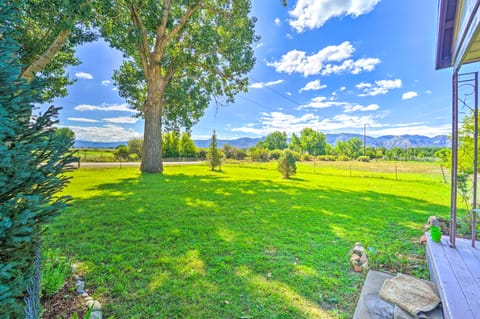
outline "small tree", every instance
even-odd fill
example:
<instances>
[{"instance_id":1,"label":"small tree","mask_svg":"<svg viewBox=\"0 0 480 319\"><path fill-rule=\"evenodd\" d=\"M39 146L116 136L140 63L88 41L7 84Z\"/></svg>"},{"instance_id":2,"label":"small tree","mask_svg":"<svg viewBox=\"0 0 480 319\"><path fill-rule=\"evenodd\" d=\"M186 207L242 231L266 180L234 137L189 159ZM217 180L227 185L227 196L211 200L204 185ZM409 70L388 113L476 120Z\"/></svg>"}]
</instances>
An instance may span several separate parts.
<instances>
[{"instance_id":1,"label":"small tree","mask_svg":"<svg viewBox=\"0 0 480 319\"><path fill-rule=\"evenodd\" d=\"M129 157L129 151L128 147L124 145L119 145L114 152L114 157L121 162L122 161L127 161Z\"/></svg>"},{"instance_id":2,"label":"small tree","mask_svg":"<svg viewBox=\"0 0 480 319\"><path fill-rule=\"evenodd\" d=\"M291 151L287 150L285 150L278 161L278 170L282 175L284 178L288 178L291 176L296 174L296 160L294 155Z\"/></svg>"},{"instance_id":3,"label":"small tree","mask_svg":"<svg viewBox=\"0 0 480 319\"><path fill-rule=\"evenodd\" d=\"M221 154L217 146L217 140L215 131L214 129L213 133L209 147L209 151L207 156L212 171L214 171L216 167L221 165Z\"/></svg>"},{"instance_id":4,"label":"small tree","mask_svg":"<svg viewBox=\"0 0 480 319\"><path fill-rule=\"evenodd\" d=\"M196 157L196 152L197 152L195 144L191 137L190 133L189 132L185 132L181 135L180 142L180 148L179 146L180 152L180 156L184 158L192 158Z\"/></svg>"},{"instance_id":5,"label":"small tree","mask_svg":"<svg viewBox=\"0 0 480 319\"><path fill-rule=\"evenodd\" d=\"M135 155L137 159L141 159L141 157L143 149L143 139L138 139L140 138L136 139L131 139L128 143L128 150L130 154L134 154Z\"/></svg>"}]
</instances>

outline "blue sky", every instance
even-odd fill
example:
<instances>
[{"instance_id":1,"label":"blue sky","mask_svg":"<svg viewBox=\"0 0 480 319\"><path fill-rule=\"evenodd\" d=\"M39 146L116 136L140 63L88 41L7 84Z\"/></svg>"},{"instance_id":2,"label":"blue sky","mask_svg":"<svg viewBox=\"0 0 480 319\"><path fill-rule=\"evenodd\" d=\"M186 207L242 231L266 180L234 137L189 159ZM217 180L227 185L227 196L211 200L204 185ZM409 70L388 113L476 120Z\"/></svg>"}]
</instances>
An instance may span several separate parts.
<instances>
[{"instance_id":1,"label":"blue sky","mask_svg":"<svg viewBox=\"0 0 480 319\"><path fill-rule=\"evenodd\" d=\"M286 131L288 136L308 126L325 133L362 133L365 124L370 136L413 134L432 136L450 133L451 70L435 71L435 57L438 9L436 1L402 0L306 0L290 1L287 8L282 7L279 0L253 0L253 15L257 17L256 33L261 36L260 42L254 44L257 63L249 75L250 83L249 93L237 95L235 103L218 107L212 104L206 111L205 116L191 129L194 139L208 139L215 128L218 138L260 137L277 130ZM64 107L60 115L60 125L74 129L78 140L113 142L125 141L143 135L143 120L132 117L133 113L118 94L111 80L113 70L121 64L122 55L101 41L78 47L77 55L83 63L68 70L71 77L78 79L69 89L69 96L56 100L56 104Z\"/></svg>"}]
</instances>

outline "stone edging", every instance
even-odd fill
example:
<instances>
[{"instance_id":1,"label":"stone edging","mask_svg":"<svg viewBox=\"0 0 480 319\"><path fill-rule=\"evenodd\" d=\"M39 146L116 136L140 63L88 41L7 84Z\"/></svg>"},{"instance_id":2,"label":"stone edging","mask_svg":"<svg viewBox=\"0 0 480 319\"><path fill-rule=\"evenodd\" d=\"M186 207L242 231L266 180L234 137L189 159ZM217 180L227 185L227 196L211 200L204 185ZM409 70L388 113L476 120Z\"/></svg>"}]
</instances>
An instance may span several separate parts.
<instances>
[{"instance_id":1,"label":"stone edging","mask_svg":"<svg viewBox=\"0 0 480 319\"><path fill-rule=\"evenodd\" d=\"M75 281L76 290L77 294L82 296L85 302L85 304L88 309L93 308L89 319L102 319L102 314L101 305L99 301L93 299L85 290L85 279L81 275L77 274L78 272L76 265L72 265L72 269L74 274L73 277Z\"/></svg>"}]
</instances>

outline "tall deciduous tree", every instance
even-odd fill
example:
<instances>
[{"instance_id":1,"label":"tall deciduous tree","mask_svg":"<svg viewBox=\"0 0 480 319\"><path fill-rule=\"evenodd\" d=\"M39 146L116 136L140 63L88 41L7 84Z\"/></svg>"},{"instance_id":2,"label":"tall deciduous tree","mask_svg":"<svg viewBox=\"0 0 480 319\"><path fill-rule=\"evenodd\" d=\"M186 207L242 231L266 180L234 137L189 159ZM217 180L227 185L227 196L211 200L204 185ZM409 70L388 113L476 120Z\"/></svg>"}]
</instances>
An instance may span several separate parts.
<instances>
[{"instance_id":1,"label":"tall deciduous tree","mask_svg":"<svg viewBox=\"0 0 480 319\"><path fill-rule=\"evenodd\" d=\"M301 152L301 142L299 137L294 133L292 133L292 136L290 142L288 146L288 148L296 152Z\"/></svg>"},{"instance_id":2,"label":"tall deciduous tree","mask_svg":"<svg viewBox=\"0 0 480 319\"><path fill-rule=\"evenodd\" d=\"M180 156L184 158L192 158L196 157L196 154L197 150L194 141L193 141L189 132L185 132L181 135L180 140Z\"/></svg>"},{"instance_id":3,"label":"tall deciduous tree","mask_svg":"<svg viewBox=\"0 0 480 319\"><path fill-rule=\"evenodd\" d=\"M127 0L121 1L103 0L103 12L102 35L115 47L129 57L115 73L114 78L120 94L128 103L141 112L145 119L143 152L141 170L145 172L162 172L162 125L167 128L191 127L204 113L212 98L219 103L218 98L225 97L225 102L232 102L236 93L247 90L248 80L245 75L254 65L253 49L251 45L256 39L254 32L254 18L249 17L251 6L250 0L169 0L157 1Z\"/></svg>"},{"instance_id":4,"label":"tall deciduous tree","mask_svg":"<svg viewBox=\"0 0 480 319\"><path fill-rule=\"evenodd\" d=\"M276 131L271 133L266 136L264 141L263 142L266 149L272 150L277 149L282 150L286 148L287 148L287 137L285 132Z\"/></svg>"},{"instance_id":5,"label":"tall deciduous tree","mask_svg":"<svg viewBox=\"0 0 480 319\"><path fill-rule=\"evenodd\" d=\"M301 132L300 142L302 151L314 156L321 155L325 154L326 143L326 139L324 134L316 131L311 128L304 128Z\"/></svg>"}]
</instances>

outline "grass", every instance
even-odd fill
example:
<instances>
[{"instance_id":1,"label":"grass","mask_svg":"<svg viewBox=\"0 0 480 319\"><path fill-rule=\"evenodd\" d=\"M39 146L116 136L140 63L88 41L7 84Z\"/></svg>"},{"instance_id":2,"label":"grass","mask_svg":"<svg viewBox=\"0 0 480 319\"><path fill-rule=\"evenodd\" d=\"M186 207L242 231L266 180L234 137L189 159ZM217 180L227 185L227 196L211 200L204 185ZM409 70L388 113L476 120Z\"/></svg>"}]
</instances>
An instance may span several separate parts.
<instances>
[{"instance_id":1,"label":"grass","mask_svg":"<svg viewBox=\"0 0 480 319\"><path fill-rule=\"evenodd\" d=\"M430 173L417 173L405 180L396 180L390 176L376 177L347 176L336 167L326 167L314 174L308 164L299 164L297 176L289 180L282 179L272 165L245 165L231 164L222 166L223 172L212 172L205 166L168 166L164 175L140 174L137 168L81 169L72 173L74 178L65 192L73 197L72 204L50 227L45 236L44 245L51 249L58 249L82 265L86 273L87 288L94 288L96 297L105 303L104 312L117 318L351 318L364 278L361 274L353 273L349 265L349 251L357 240L369 249L370 264L373 268L411 273L423 277L427 276L425 263L420 260L424 255L424 248L416 243L428 215L448 216L448 186L442 183L440 174L433 179Z\"/></svg>"},{"instance_id":2,"label":"grass","mask_svg":"<svg viewBox=\"0 0 480 319\"><path fill-rule=\"evenodd\" d=\"M113 162L117 161L114 156L114 149L76 149L76 156L78 156L81 162Z\"/></svg>"}]
</instances>

